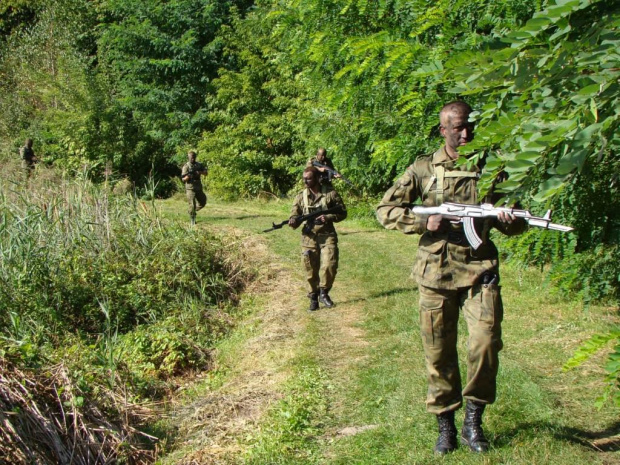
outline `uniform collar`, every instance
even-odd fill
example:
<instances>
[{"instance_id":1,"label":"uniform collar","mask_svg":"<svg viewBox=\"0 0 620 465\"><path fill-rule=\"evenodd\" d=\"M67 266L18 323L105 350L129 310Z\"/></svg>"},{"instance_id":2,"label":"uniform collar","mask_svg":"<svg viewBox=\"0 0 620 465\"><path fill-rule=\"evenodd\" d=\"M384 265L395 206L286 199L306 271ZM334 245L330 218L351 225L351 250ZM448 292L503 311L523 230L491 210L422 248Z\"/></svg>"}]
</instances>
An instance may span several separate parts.
<instances>
[{"instance_id":1,"label":"uniform collar","mask_svg":"<svg viewBox=\"0 0 620 465\"><path fill-rule=\"evenodd\" d=\"M457 159L452 159L446 150L445 145L438 150L434 153L431 161L432 165L437 165L441 164L445 165L445 169L453 169ZM481 171L478 166L474 166L468 169L466 162L459 167L455 169L459 170L477 172Z\"/></svg>"},{"instance_id":2,"label":"uniform collar","mask_svg":"<svg viewBox=\"0 0 620 465\"><path fill-rule=\"evenodd\" d=\"M324 192L323 186L320 186L317 194L316 195L309 189L311 188L305 188L309 196L314 199L318 199L324 194L323 190Z\"/></svg>"},{"instance_id":3,"label":"uniform collar","mask_svg":"<svg viewBox=\"0 0 620 465\"><path fill-rule=\"evenodd\" d=\"M445 146L445 145L438 150L434 153L432 159L432 165L449 163L454 161L447 152Z\"/></svg>"}]
</instances>

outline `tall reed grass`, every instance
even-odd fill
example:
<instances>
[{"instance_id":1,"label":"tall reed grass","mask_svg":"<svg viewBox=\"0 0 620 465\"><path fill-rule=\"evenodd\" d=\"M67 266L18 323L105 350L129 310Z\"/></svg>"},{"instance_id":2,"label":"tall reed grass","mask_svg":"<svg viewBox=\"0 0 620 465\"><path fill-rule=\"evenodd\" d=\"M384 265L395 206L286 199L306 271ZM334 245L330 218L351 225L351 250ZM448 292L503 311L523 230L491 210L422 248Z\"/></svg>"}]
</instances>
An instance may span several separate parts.
<instances>
[{"instance_id":1,"label":"tall reed grass","mask_svg":"<svg viewBox=\"0 0 620 465\"><path fill-rule=\"evenodd\" d=\"M151 458L142 439L155 440L135 429L148 420L152 412L144 406L166 392L173 376L189 369L206 369L210 362L209 353L214 341L226 332L232 320L227 310L247 278L243 263L231 257L233 251L214 236L162 221L154 206L131 195L114 196L107 186L96 186L87 180L65 179L51 171L42 170L30 179L18 174L0 179L0 371L4 381L0 387L1 410L20 412L0 420L0 456L25 457L25 462L40 460L42 464L62 460L68 449L88 455L74 463L102 463L122 459L146 464ZM55 428L47 443L32 435L38 428ZM100 456L93 459L93 451L100 447ZM92 446L77 445L81 438ZM74 445L57 445L65 439ZM73 420L59 422L58 416ZM24 386L27 392L20 392L18 386Z\"/></svg>"}]
</instances>

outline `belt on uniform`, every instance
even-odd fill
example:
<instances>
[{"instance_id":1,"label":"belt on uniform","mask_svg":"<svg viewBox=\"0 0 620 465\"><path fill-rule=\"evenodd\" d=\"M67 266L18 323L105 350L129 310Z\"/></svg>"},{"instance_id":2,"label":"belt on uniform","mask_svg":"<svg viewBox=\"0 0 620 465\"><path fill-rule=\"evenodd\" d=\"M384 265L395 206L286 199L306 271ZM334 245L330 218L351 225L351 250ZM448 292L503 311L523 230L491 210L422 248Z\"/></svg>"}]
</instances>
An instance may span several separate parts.
<instances>
[{"instance_id":1,"label":"belt on uniform","mask_svg":"<svg viewBox=\"0 0 620 465\"><path fill-rule=\"evenodd\" d=\"M432 237L436 239L443 240L453 244L460 245L468 246L469 244L465 236L464 232L460 231L449 231L451 232L433 233Z\"/></svg>"}]
</instances>

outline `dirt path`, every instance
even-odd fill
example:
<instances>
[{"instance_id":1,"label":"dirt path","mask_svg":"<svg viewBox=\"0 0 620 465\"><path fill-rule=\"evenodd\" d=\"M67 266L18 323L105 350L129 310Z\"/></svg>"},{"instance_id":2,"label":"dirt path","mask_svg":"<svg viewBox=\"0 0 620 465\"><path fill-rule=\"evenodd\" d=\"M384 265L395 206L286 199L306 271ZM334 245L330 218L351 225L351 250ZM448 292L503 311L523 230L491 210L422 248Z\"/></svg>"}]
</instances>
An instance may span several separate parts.
<instances>
[{"instance_id":1,"label":"dirt path","mask_svg":"<svg viewBox=\"0 0 620 465\"><path fill-rule=\"evenodd\" d=\"M309 324L319 326L320 363L333 379L344 379L349 367L364 357L364 349L368 344L363 330L359 325L361 319L359 301L365 290L355 288L345 277L336 294L340 301L334 309L322 309L311 313L307 311L308 301L303 294L303 278L295 249L285 258L275 255L267 236L248 233L228 225L234 218L243 219L255 216L244 210L221 210L216 207L209 213L221 222L215 228L225 233L230 241L241 243L261 271L258 278L247 292L247 298L253 300L252 307L261 309L244 321L236 331L243 342L230 353L216 355L217 366L197 384L216 385L204 388L205 394L190 394L184 402L182 395L172 412L172 423L177 425L175 451L165 457L164 463L203 464L238 463L244 452L244 438L254 435L269 407L282 397L282 387L291 375L291 361L295 358ZM354 434L359 426L353 425L343 430L329 431L329 435ZM221 373L222 383L208 381ZM331 407L337 412L340 407L336 404Z\"/></svg>"},{"instance_id":2,"label":"dirt path","mask_svg":"<svg viewBox=\"0 0 620 465\"><path fill-rule=\"evenodd\" d=\"M247 292L249 298L259 300L262 310L244 321L236 331L244 334L245 342L235 350L235 354L224 360L219 360L214 372L223 371L225 380L222 385L200 396L188 405L177 405L172 414L174 423L178 424L177 438L183 438L182 443L174 444L177 451L166 457L166 463L203 464L236 463L244 452L242 444L243 439L255 431L268 407L282 397L281 387L290 375L289 362L294 358L302 336L311 318L317 315L304 311L308 301L300 296L301 283L298 269L273 258L273 254L261 236L250 235L227 228L227 234L232 241L242 241L244 247L260 265L261 274ZM348 350L346 346L360 337L359 331L352 326L342 325L343 321L355 322L354 307L349 305L347 312L341 313L338 342L329 348L333 353ZM334 318L334 314L322 313L321 318ZM325 343L334 339L330 336L325 336Z\"/></svg>"}]
</instances>

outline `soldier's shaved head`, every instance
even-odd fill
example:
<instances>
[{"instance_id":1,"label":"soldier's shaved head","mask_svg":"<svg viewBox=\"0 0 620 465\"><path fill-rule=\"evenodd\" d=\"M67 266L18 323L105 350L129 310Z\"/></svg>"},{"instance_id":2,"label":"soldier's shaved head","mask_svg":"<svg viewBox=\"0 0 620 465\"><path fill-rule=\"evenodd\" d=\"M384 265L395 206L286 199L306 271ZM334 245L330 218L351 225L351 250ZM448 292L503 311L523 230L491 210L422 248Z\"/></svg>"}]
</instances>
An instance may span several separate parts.
<instances>
[{"instance_id":1,"label":"soldier's shaved head","mask_svg":"<svg viewBox=\"0 0 620 465\"><path fill-rule=\"evenodd\" d=\"M472 108L466 102L462 101L453 101L443 106L439 114L440 124L444 128L448 126L452 117L457 115L460 116L465 116L472 112Z\"/></svg>"}]
</instances>

